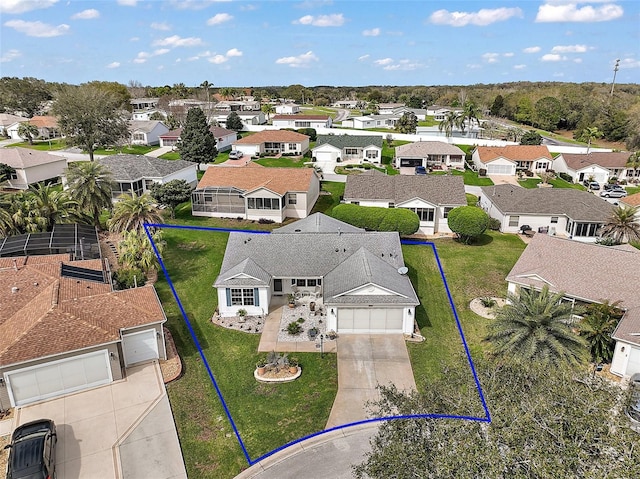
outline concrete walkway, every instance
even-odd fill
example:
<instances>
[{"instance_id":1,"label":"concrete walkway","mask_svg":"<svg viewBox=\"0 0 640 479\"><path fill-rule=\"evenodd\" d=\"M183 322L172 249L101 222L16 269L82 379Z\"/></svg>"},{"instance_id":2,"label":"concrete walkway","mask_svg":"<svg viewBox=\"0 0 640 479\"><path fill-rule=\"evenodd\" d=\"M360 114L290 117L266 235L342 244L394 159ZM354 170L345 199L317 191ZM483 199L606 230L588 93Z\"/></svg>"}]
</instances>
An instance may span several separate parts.
<instances>
[{"instance_id":1,"label":"concrete walkway","mask_svg":"<svg viewBox=\"0 0 640 479\"><path fill-rule=\"evenodd\" d=\"M372 418L366 409L366 402L378 400L380 396L376 388L378 384L383 385L393 384L400 390L417 390L403 334L384 334L374 335L342 334L337 338L338 392L325 429Z\"/></svg>"}]
</instances>

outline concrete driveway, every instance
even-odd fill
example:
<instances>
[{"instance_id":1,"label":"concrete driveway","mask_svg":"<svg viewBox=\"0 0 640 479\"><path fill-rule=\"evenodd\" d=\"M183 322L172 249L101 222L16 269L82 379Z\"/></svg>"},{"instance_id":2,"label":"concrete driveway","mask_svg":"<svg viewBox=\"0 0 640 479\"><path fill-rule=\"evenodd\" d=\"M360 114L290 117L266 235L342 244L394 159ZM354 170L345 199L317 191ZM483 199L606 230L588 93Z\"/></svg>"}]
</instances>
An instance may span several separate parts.
<instances>
[{"instance_id":1,"label":"concrete driveway","mask_svg":"<svg viewBox=\"0 0 640 479\"><path fill-rule=\"evenodd\" d=\"M371 418L366 409L366 402L378 400L380 396L376 388L378 384L383 385L393 384L400 390L415 390L416 386L403 334L380 334L376 335L342 334L337 338L338 390L327 424L326 429Z\"/></svg>"},{"instance_id":2,"label":"concrete driveway","mask_svg":"<svg viewBox=\"0 0 640 479\"><path fill-rule=\"evenodd\" d=\"M158 362L127 368L127 378L106 386L19 408L15 412L12 427L40 418L49 418L54 420L57 426L58 438L56 454L56 470L58 479L82 479L103 478L134 479L145 478L186 479L186 471L172 414Z\"/></svg>"}]
</instances>

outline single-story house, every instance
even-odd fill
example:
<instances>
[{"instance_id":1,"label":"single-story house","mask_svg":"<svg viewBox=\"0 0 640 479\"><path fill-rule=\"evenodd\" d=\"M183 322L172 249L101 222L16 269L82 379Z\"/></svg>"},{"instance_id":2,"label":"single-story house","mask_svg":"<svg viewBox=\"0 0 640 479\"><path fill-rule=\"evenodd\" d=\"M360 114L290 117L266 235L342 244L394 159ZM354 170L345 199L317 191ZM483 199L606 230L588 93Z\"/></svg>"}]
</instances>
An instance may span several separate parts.
<instances>
[{"instance_id":1,"label":"single-story house","mask_svg":"<svg viewBox=\"0 0 640 479\"><path fill-rule=\"evenodd\" d=\"M304 115L298 114L296 115L276 115L272 117L272 126L279 128L292 128L296 129L303 128L332 128L332 118L327 115Z\"/></svg>"},{"instance_id":2,"label":"single-story house","mask_svg":"<svg viewBox=\"0 0 640 479\"><path fill-rule=\"evenodd\" d=\"M368 115L356 117L351 117L341 122L341 126L362 130L376 128L394 128L396 124L402 115L388 114L377 114L373 115Z\"/></svg>"},{"instance_id":3,"label":"single-story house","mask_svg":"<svg viewBox=\"0 0 640 479\"><path fill-rule=\"evenodd\" d=\"M53 116L46 115L44 116L36 116L32 117L29 121L30 124L36 126L38 129L38 139L44 139L46 140L60 137L61 133L58 126L58 122L57 118Z\"/></svg>"},{"instance_id":4,"label":"single-story house","mask_svg":"<svg viewBox=\"0 0 640 479\"><path fill-rule=\"evenodd\" d=\"M254 156L283 154L288 155L302 155L308 151L310 139L307 135L288 130L264 130L250 135L248 135L238 140L233 143L233 149L237 150L250 157Z\"/></svg>"},{"instance_id":5,"label":"single-story house","mask_svg":"<svg viewBox=\"0 0 640 479\"><path fill-rule=\"evenodd\" d=\"M401 108L407 106L403 103L394 102L392 103L380 103L377 105L378 109L379 114L393 114L395 109Z\"/></svg>"},{"instance_id":6,"label":"single-story house","mask_svg":"<svg viewBox=\"0 0 640 479\"><path fill-rule=\"evenodd\" d=\"M159 98L136 98L130 100L130 104L134 113L139 112L147 111L157 109L158 107Z\"/></svg>"},{"instance_id":7,"label":"single-story house","mask_svg":"<svg viewBox=\"0 0 640 479\"><path fill-rule=\"evenodd\" d=\"M224 317L236 316L240 308L245 309L249 315L264 315L270 313L273 298L295 293L312 295L326 312L326 327L340 334L353 333L397 333L412 334L414 330L415 307L420 303L407 274L398 232L353 232L346 226L326 224L322 232L311 231L302 224L299 232L283 232L271 235L230 232L220 273L213 285L217 290L219 314ZM318 219L310 217L300 222L314 224Z\"/></svg>"},{"instance_id":8,"label":"single-story house","mask_svg":"<svg viewBox=\"0 0 640 479\"><path fill-rule=\"evenodd\" d=\"M552 292L562 292L566 300L578 305L608 301L612 303L620 300L620 306L625 312L612 336L617 341L610 371L616 375L627 376L640 372L640 294L638 294L638 282L632 279L638 277L638 264L640 264L640 251L628 245L612 247L570 241L561 238L544 235L535 235L530 242L506 278L509 292L516 294L520 288L532 288L540 291L546 284Z\"/></svg>"},{"instance_id":9,"label":"single-story house","mask_svg":"<svg viewBox=\"0 0 640 479\"><path fill-rule=\"evenodd\" d=\"M261 125L267 123L265 114L260 110L243 110L235 112L245 126ZM227 118L231 112L227 111L213 110L208 116L209 120L226 129Z\"/></svg>"},{"instance_id":10,"label":"single-story house","mask_svg":"<svg viewBox=\"0 0 640 479\"><path fill-rule=\"evenodd\" d=\"M284 104L279 104L275 106L275 113L281 115L299 114L301 110L300 105L293 103L282 103Z\"/></svg>"},{"instance_id":11,"label":"single-story house","mask_svg":"<svg viewBox=\"0 0 640 479\"><path fill-rule=\"evenodd\" d=\"M240 218L252 220L268 219L281 224L287 218L304 218L309 215L318 198L320 189L320 179L314 168L265 168L253 162L243 167L225 166L213 166L208 168L192 194L192 215L197 216Z\"/></svg>"},{"instance_id":12,"label":"single-story house","mask_svg":"<svg viewBox=\"0 0 640 479\"><path fill-rule=\"evenodd\" d=\"M408 143L395 148L395 164L396 168L421 166L428 168L444 169L449 168L464 169L465 152L456 146L448 143L437 141L417 141L419 142Z\"/></svg>"},{"instance_id":13,"label":"single-story house","mask_svg":"<svg viewBox=\"0 0 640 479\"><path fill-rule=\"evenodd\" d=\"M316 145L312 150L312 156L317 161L341 161L345 162L352 161L365 161L378 164L381 164L383 141L382 136L376 135L368 135L364 136L343 134L345 135L318 135L316 141Z\"/></svg>"},{"instance_id":14,"label":"single-story house","mask_svg":"<svg viewBox=\"0 0 640 479\"><path fill-rule=\"evenodd\" d=\"M509 184L481 187L479 204L490 216L500 221L500 231L504 233L518 233L523 225L529 225L533 231L544 231L551 235L559 235L583 242L595 242L599 235L600 228L605 224L612 213L614 206L603 199L589 192L566 188L546 188L528 189Z\"/></svg>"},{"instance_id":15,"label":"single-story house","mask_svg":"<svg viewBox=\"0 0 640 479\"><path fill-rule=\"evenodd\" d=\"M130 142L133 145L160 145L160 136L169 132L168 128L162 121L156 120L129 120Z\"/></svg>"},{"instance_id":16,"label":"single-story house","mask_svg":"<svg viewBox=\"0 0 640 479\"><path fill-rule=\"evenodd\" d=\"M0 148L0 162L14 168L15 172L8 180L7 186L10 188L21 189L28 189L29 185L43 181L57 178L62 176L67 166L67 158L54 155L47 152L19 147L12 147L10 148Z\"/></svg>"},{"instance_id":17,"label":"single-story house","mask_svg":"<svg viewBox=\"0 0 640 479\"><path fill-rule=\"evenodd\" d=\"M29 121L28 118L6 113L0 113L0 135L6 136L10 136L7 131L7 127L8 128L13 125L19 125L20 123Z\"/></svg>"},{"instance_id":18,"label":"single-story house","mask_svg":"<svg viewBox=\"0 0 640 479\"><path fill-rule=\"evenodd\" d=\"M585 180L592 181L596 181L601 184L609 182L610 179L614 177L620 180L625 180L630 181L636 179L640 179L640 169L636 170L627 166L631 153L629 152L591 152L587 154L576 154L564 153L555 158L553 165L553 169L557 172L565 173L570 175L575 183L581 183Z\"/></svg>"},{"instance_id":19,"label":"single-story house","mask_svg":"<svg viewBox=\"0 0 640 479\"><path fill-rule=\"evenodd\" d=\"M7 258L0 258L0 386L0 403L3 407L20 406L104 385L123 378L125 368L137 363L166 358L163 328L166 318L160 302L152 285L120 291L112 290L110 275L101 259L78 261L71 261L68 254Z\"/></svg>"},{"instance_id":20,"label":"single-story house","mask_svg":"<svg viewBox=\"0 0 640 479\"><path fill-rule=\"evenodd\" d=\"M210 130L213 134L216 141L216 149L219 151L226 151L231 149L233 142L237 140L237 133L238 132L217 126L211 126ZM175 147L180 138L182 132L182 128L177 128L166 133L160 136L160 147Z\"/></svg>"},{"instance_id":21,"label":"single-story house","mask_svg":"<svg viewBox=\"0 0 640 479\"><path fill-rule=\"evenodd\" d=\"M449 213L453 208L467 205L463 179L461 176L421 175L412 176L406 175L386 175L376 171L357 175L347 175L344 196L344 203L358 204L362 206L371 206L387 208L406 208L416 213L420 219L420 233L430 235L441 233L451 233L447 219Z\"/></svg>"},{"instance_id":22,"label":"single-story house","mask_svg":"<svg viewBox=\"0 0 640 479\"><path fill-rule=\"evenodd\" d=\"M261 109L260 102L255 100L221 100L215 106L217 110L221 111L225 111L228 113L232 111L240 112L241 111L257 111Z\"/></svg>"},{"instance_id":23,"label":"single-story house","mask_svg":"<svg viewBox=\"0 0 640 479\"><path fill-rule=\"evenodd\" d=\"M150 191L154 183L163 184L175 179L184 180L194 188L197 183L197 163L181 160L166 160L143 155L123 154L119 154L94 160L106 167L111 172L116 185L112 191L112 198L117 199L120 195L134 193L139 196Z\"/></svg>"},{"instance_id":24,"label":"single-story house","mask_svg":"<svg viewBox=\"0 0 640 479\"><path fill-rule=\"evenodd\" d=\"M390 113L397 116L402 117L406 113L413 113L420 122L426 120L427 114L427 110L420 108L411 108L406 106L402 106L393 109Z\"/></svg>"},{"instance_id":25,"label":"single-story house","mask_svg":"<svg viewBox=\"0 0 640 479\"><path fill-rule=\"evenodd\" d=\"M508 146L479 146L474 149L472 153L472 161L474 165L478 170L483 169L487 170L487 175L507 175L514 176L519 171L523 171L527 170L535 172L543 172L552 168L553 159L548 149L545 145L510 145Z\"/></svg>"},{"instance_id":26,"label":"single-story house","mask_svg":"<svg viewBox=\"0 0 640 479\"><path fill-rule=\"evenodd\" d=\"M436 121L443 121L449 112L455 112L461 114L464 110L460 108L449 107L436 105L432 105L427 107L426 111L428 116L433 116Z\"/></svg>"},{"instance_id":27,"label":"single-story house","mask_svg":"<svg viewBox=\"0 0 640 479\"><path fill-rule=\"evenodd\" d=\"M336 108L351 109L355 109L360 107L364 102L357 100L338 100L332 104L332 107Z\"/></svg>"}]
</instances>

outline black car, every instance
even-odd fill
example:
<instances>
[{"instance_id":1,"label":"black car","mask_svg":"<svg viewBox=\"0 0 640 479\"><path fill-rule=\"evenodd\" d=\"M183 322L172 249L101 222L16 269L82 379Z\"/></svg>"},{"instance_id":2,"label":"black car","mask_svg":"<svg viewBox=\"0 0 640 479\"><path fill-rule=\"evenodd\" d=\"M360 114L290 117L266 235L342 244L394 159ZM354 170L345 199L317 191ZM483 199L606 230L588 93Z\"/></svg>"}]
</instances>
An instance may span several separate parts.
<instances>
[{"instance_id":1,"label":"black car","mask_svg":"<svg viewBox=\"0 0 640 479\"><path fill-rule=\"evenodd\" d=\"M10 444L4 447L9 451L7 474L7 479L55 479L55 448L57 440L56 429L54 422L48 419L42 419L19 426L13 433Z\"/></svg>"},{"instance_id":2,"label":"black car","mask_svg":"<svg viewBox=\"0 0 640 479\"><path fill-rule=\"evenodd\" d=\"M425 167L423 166L416 166L415 169L415 175L426 175L427 173L427 171Z\"/></svg>"}]
</instances>

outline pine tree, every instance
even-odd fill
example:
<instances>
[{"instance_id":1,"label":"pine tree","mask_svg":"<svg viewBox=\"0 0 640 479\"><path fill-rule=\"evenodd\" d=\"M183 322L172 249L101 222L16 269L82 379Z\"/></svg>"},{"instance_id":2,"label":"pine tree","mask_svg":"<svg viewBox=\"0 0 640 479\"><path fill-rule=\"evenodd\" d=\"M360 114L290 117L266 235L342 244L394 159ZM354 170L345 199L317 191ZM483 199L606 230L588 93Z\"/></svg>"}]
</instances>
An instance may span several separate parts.
<instances>
[{"instance_id":1,"label":"pine tree","mask_svg":"<svg viewBox=\"0 0 640 479\"><path fill-rule=\"evenodd\" d=\"M239 116L236 112L232 112L227 116L226 127L227 129L235 131L240 131L243 129L243 125L241 120Z\"/></svg>"},{"instance_id":2,"label":"pine tree","mask_svg":"<svg viewBox=\"0 0 640 479\"><path fill-rule=\"evenodd\" d=\"M201 163L208 163L214 160L217 155L216 142L215 138L207 122L204 112L199 108L191 108L188 112L184 128L177 146L181 159L194 162L198 164L198 171Z\"/></svg>"}]
</instances>

